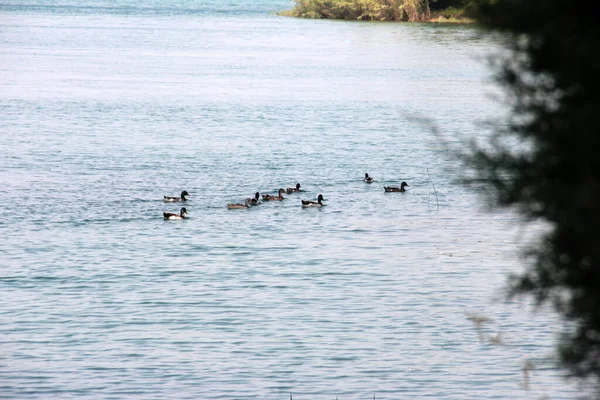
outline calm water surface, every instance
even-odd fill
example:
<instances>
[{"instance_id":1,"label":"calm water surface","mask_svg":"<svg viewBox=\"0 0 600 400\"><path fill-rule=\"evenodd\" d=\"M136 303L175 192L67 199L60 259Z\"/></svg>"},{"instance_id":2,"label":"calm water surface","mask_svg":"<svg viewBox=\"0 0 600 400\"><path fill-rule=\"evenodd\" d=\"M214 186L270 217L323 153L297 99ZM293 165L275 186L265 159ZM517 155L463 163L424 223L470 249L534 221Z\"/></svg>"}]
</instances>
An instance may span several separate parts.
<instances>
[{"instance_id":1,"label":"calm water surface","mask_svg":"<svg viewBox=\"0 0 600 400\"><path fill-rule=\"evenodd\" d=\"M455 184L462 170L421 118L433 118L451 143L465 137L486 135L474 122L504 113L494 100L484 57L498 47L470 27L293 20L272 14L290 5L279 0L185 1L74 1L5 1L0 6L0 215L1 259L0 398L221 399L301 399L434 399L577 398L578 392L552 365L558 319L550 313L535 314L527 301L504 303L501 291L507 273L522 268L517 253L526 237L535 237L536 229L520 230L519 218L507 213L486 213L478 196ZM228 211L225 204L239 202L257 191L271 193L299 182L306 191L253 209ZM161 201L163 195L176 195L185 189L194 196L188 201L189 221L163 221L162 213L180 208ZM321 209L301 209L299 199L315 199L322 192L328 205ZM492 318L478 336L469 312ZM528 358L536 366L525 391L521 367ZM408 181L409 192L384 194L382 185L395 185ZM504 346L494 345L486 339L500 331ZM378 180L370 186L361 180L366 171Z\"/></svg>"}]
</instances>

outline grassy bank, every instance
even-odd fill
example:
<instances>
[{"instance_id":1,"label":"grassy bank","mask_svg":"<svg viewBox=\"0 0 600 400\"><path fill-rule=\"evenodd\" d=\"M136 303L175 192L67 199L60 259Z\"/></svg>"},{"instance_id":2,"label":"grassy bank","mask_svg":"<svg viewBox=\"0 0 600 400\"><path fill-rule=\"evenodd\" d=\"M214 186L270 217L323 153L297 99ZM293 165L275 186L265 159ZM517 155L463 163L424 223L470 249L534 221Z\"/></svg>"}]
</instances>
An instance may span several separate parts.
<instances>
[{"instance_id":1,"label":"grassy bank","mask_svg":"<svg viewBox=\"0 0 600 400\"><path fill-rule=\"evenodd\" d=\"M434 12L430 11L429 0L294 0L295 6L290 10L279 13L281 15L302 18L383 21L389 21L452 22L466 23L473 21L465 17L464 10L452 7Z\"/></svg>"}]
</instances>

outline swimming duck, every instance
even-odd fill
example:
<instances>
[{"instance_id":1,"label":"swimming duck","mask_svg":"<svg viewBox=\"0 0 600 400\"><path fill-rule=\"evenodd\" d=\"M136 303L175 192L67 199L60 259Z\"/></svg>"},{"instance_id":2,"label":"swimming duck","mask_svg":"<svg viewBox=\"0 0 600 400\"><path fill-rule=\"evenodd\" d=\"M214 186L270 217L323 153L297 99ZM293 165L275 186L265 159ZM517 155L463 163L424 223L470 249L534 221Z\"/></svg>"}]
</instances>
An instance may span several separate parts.
<instances>
[{"instance_id":1,"label":"swimming duck","mask_svg":"<svg viewBox=\"0 0 600 400\"><path fill-rule=\"evenodd\" d=\"M179 214L175 213L163 213L164 219L167 220L181 220L186 218L188 218L183 215L188 213L185 207L183 207L180 212Z\"/></svg>"},{"instance_id":2,"label":"swimming duck","mask_svg":"<svg viewBox=\"0 0 600 400\"><path fill-rule=\"evenodd\" d=\"M250 201L251 202L248 204L253 206L261 204L260 200L259 202L260 194L261 193L257 192L255 193L255 197L250 199Z\"/></svg>"},{"instance_id":3,"label":"swimming duck","mask_svg":"<svg viewBox=\"0 0 600 400\"><path fill-rule=\"evenodd\" d=\"M303 208L310 207L320 207L325 206L322 204L323 198L322 194L319 194L318 197L317 202L312 201L302 200L302 206Z\"/></svg>"},{"instance_id":4,"label":"swimming duck","mask_svg":"<svg viewBox=\"0 0 600 400\"><path fill-rule=\"evenodd\" d=\"M187 201L186 196L190 196L188 192L184 190L183 192L182 190L180 197L163 196L165 202L183 202Z\"/></svg>"},{"instance_id":5,"label":"swimming duck","mask_svg":"<svg viewBox=\"0 0 600 400\"><path fill-rule=\"evenodd\" d=\"M387 192L404 192L406 191L405 186L409 186L406 182L402 182L400 188L396 187L392 187L384 186L384 191Z\"/></svg>"},{"instance_id":6,"label":"swimming duck","mask_svg":"<svg viewBox=\"0 0 600 400\"><path fill-rule=\"evenodd\" d=\"M300 189L301 187L300 183L297 183L295 188L287 188L286 190L287 194L296 193L294 192L299 192L301 191Z\"/></svg>"},{"instance_id":7,"label":"swimming duck","mask_svg":"<svg viewBox=\"0 0 600 400\"><path fill-rule=\"evenodd\" d=\"M249 203L250 203L252 199L251 198L247 198L244 204L228 204L227 208L230 209L244 209L249 208Z\"/></svg>"},{"instance_id":8,"label":"swimming duck","mask_svg":"<svg viewBox=\"0 0 600 400\"><path fill-rule=\"evenodd\" d=\"M285 193L285 190L282 188L280 188L278 192L278 196L268 195L269 194L265 195L263 193L262 197L264 201L280 201L284 200L283 193Z\"/></svg>"},{"instance_id":9,"label":"swimming duck","mask_svg":"<svg viewBox=\"0 0 600 400\"><path fill-rule=\"evenodd\" d=\"M373 178L367 173L365 173L365 175L364 182L369 183L370 183L374 182L374 178Z\"/></svg>"}]
</instances>

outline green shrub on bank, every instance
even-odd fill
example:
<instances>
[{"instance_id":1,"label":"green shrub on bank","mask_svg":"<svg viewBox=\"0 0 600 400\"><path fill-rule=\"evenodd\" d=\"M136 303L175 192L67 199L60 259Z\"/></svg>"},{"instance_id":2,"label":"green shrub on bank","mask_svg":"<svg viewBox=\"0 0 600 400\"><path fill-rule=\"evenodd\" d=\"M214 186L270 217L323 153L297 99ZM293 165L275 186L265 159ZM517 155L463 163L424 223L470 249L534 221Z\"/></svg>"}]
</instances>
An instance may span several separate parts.
<instances>
[{"instance_id":1,"label":"green shrub on bank","mask_svg":"<svg viewBox=\"0 0 600 400\"><path fill-rule=\"evenodd\" d=\"M457 18L463 17L464 11L463 9L459 9L454 7L449 7L439 12L440 16L441 16L448 19Z\"/></svg>"}]
</instances>

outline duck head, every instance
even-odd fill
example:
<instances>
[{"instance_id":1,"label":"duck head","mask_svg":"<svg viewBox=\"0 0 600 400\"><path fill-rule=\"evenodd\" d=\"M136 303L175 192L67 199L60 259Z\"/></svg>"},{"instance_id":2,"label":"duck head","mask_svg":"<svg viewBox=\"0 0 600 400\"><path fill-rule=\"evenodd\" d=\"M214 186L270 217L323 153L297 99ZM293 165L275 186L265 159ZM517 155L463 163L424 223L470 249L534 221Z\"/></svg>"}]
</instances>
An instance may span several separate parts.
<instances>
[{"instance_id":1,"label":"duck head","mask_svg":"<svg viewBox=\"0 0 600 400\"><path fill-rule=\"evenodd\" d=\"M280 197L285 193L285 189L281 188L279 189L279 193L278 191Z\"/></svg>"},{"instance_id":2,"label":"duck head","mask_svg":"<svg viewBox=\"0 0 600 400\"><path fill-rule=\"evenodd\" d=\"M187 214L187 211L185 207L183 207L182 209L181 207L180 216L184 216L182 215Z\"/></svg>"},{"instance_id":3,"label":"duck head","mask_svg":"<svg viewBox=\"0 0 600 400\"><path fill-rule=\"evenodd\" d=\"M319 193L318 198L317 200L320 205L324 199L322 194L320 194Z\"/></svg>"},{"instance_id":4,"label":"duck head","mask_svg":"<svg viewBox=\"0 0 600 400\"><path fill-rule=\"evenodd\" d=\"M188 192L184 190L184 191L181 192L181 199L184 200L185 200L186 195L187 196L190 196Z\"/></svg>"},{"instance_id":5,"label":"duck head","mask_svg":"<svg viewBox=\"0 0 600 400\"><path fill-rule=\"evenodd\" d=\"M255 199L258 200L260 196L260 194L261 193L257 192L255 194Z\"/></svg>"},{"instance_id":6,"label":"duck head","mask_svg":"<svg viewBox=\"0 0 600 400\"><path fill-rule=\"evenodd\" d=\"M365 179L368 179L369 178L369 174L367 173L365 173Z\"/></svg>"},{"instance_id":7,"label":"duck head","mask_svg":"<svg viewBox=\"0 0 600 400\"><path fill-rule=\"evenodd\" d=\"M300 183L297 183L296 185L296 189L299 190L300 190L301 186Z\"/></svg>"},{"instance_id":8,"label":"duck head","mask_svg":"<svg viewBox=\"0 0 600 400\"><path fill-rule=\"evenodd\" d=\"M404 188L406 186L410 186L405 182L403 181L401 184L401 188Z\"/></svg>"}]
</instances>

